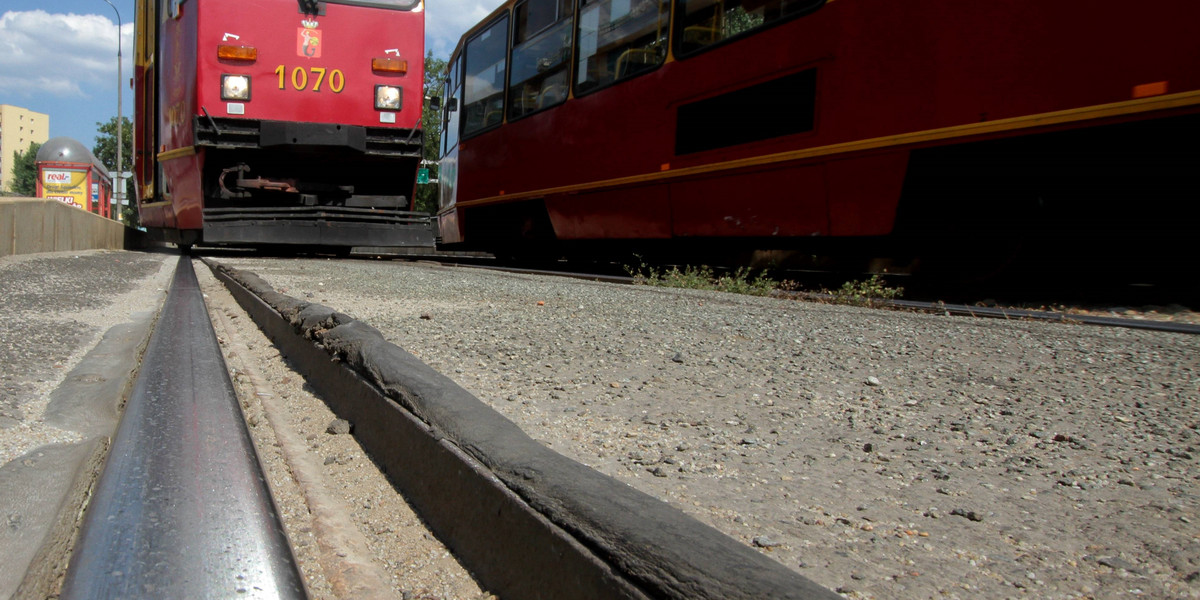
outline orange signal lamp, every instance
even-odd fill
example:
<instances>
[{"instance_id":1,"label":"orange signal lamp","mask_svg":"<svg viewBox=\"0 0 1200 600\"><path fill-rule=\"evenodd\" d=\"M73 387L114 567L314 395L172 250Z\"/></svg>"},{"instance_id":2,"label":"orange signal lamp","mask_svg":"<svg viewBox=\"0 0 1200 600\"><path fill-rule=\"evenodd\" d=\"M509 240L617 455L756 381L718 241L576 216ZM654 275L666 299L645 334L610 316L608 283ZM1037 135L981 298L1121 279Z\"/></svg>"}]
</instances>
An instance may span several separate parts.
<instances>
[{"instance_id":1,"label":"orange signal lamp","mask_svg":"<svg viewBox=\"0 0 1200 600\"><path fill-rule=\"evenodd\" d=\"M378 57L371 60L372 71L378 73L386 73L407 74L408 62L397 58L387 57Z\"/></svg>"},{"instance_id":2,"label":"orange signal lamp","mask_svg":"<svg viewBox=\"0 0 1200 600\"><path fill-rule=\"evenodd\" d=\"M257 51L256 47L250 46L238 46L222 44L218 46L218 58L227 60L252 62L257 60Z\"/></svg>"}]
</instances>

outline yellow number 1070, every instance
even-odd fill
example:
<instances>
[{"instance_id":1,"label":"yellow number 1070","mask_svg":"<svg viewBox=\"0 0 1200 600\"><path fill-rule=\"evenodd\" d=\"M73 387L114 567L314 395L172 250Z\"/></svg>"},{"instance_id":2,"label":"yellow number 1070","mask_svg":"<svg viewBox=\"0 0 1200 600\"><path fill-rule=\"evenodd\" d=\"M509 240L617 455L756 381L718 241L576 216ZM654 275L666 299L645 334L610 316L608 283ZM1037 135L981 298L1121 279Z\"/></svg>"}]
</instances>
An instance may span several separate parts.
<instances>
[{"instance_id":1,"label":"yellow number 1070","mask_svg":"<svg viewBox=\"0 0 1200 600\"><path fill-rule=\"evenodd\" d=\"M292 88L298 91L303 91L309 88L311 73L311 91L319 93L328 73L328 89L335 93L340 93L345 86L345 76L338 68L330 71L322 67L311 67L306 70L304 67L296 67L291 70L290 81ZM278 65L274 72L278 77L278 89L285 89L287 70L284 65Z\"/></svg>"}]
</instances>

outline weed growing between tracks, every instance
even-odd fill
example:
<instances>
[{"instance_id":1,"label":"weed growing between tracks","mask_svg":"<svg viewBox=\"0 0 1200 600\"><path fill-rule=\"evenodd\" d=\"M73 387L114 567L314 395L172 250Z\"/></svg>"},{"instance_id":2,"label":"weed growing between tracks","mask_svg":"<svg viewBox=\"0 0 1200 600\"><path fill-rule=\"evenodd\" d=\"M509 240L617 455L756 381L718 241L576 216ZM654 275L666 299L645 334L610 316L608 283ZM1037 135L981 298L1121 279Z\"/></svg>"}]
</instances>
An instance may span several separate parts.
<instances>
[{"instance_id":1,"label":"weed growing between tracks","mask_svg":"<svg viewBox=\"0 0 1200 600\"><path fill-rule=\"evenodd\" d=\"M787 280L778 281L769 277L767 271L761 271L755 274L748 267L740 267L732 272L716 275L710 266L698 266L672 267L666 270L660 270L642 263L639 267L625 266L625 271L634 279L634 284L655 286L718 291L766 297L776 291L789 292L803 291L795 281ZM816 293L822 300L834 303L861 306L874 306L877 300L893 300L903 297L904 287L890 287L879 275L872 275L869 279L845 281L837 290L820 289Z\"/></svg>"},{"instance_id":2,"label":"weed growing between tracks","mask_svg":"<svg viewBox=\"0 0 1200 600\"><path fill-rule=\"evenodd\" d=\"M677 267L672 267L668 270L660 271L644 264L637 268L626 266L625 270L634 278L635 284L655 286L719 291L760 296L766 296L780 287L780 283L768 277L764 271L751 278L751 270L745 267L740 267L733 272L715 276L713 269L707 266L685 266L682 271Z\"/></svg>"},{"instance_id":3,"label":"weed growing between tracks","mask_svg":"<svg viewBox=\"0 0 1200 600\"><path fill-rule=\"evenodd\" d=\"M902 298L904 291L904 287L890 287L877 275L872 275L868 280L854 280L845 282L838 290L830 292L823 292L831 295L836 303L863 306L873 306L876 300L892 300Z\"/></svg>"}]
</instances>

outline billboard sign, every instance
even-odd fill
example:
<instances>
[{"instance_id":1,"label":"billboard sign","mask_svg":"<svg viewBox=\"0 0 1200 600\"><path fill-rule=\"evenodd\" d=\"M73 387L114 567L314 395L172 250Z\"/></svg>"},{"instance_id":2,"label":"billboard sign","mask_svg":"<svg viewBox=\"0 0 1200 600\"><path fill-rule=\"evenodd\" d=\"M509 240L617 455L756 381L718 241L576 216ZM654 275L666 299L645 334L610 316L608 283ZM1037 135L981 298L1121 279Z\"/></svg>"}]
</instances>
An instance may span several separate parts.
<instances>
[{"instance_id":1,"label":"billboard sign","mask_svg":"<svg viewBox=\"0 0 1200 600\"><path fill-rule=\"evenodd\" d=\"M44 198L57 200L87 210L88 204L87 172L83 170L55 169L46 168L42 170L42 194Z\"/></svg>"}]
</instances>

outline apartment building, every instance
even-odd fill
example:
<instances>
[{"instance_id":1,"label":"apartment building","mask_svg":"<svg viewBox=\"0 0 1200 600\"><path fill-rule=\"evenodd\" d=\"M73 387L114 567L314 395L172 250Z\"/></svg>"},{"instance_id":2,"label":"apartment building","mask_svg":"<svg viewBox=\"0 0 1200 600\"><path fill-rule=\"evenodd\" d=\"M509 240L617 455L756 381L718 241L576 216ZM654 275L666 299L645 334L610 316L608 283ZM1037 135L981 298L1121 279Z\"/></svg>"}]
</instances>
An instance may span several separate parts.
<instances>
[{"instance_id":1,"label":"apartment building","mask_svg":"<svg viewBox=\"0 0 1200 600\"><path fill-rule=\"evenodd\" d=\"M27 150L31 143L45 143L49 137L49 115L11 105L0 104L0 190L10 190L13 176L14 152Z\"/></svg>"}]
</instances>

